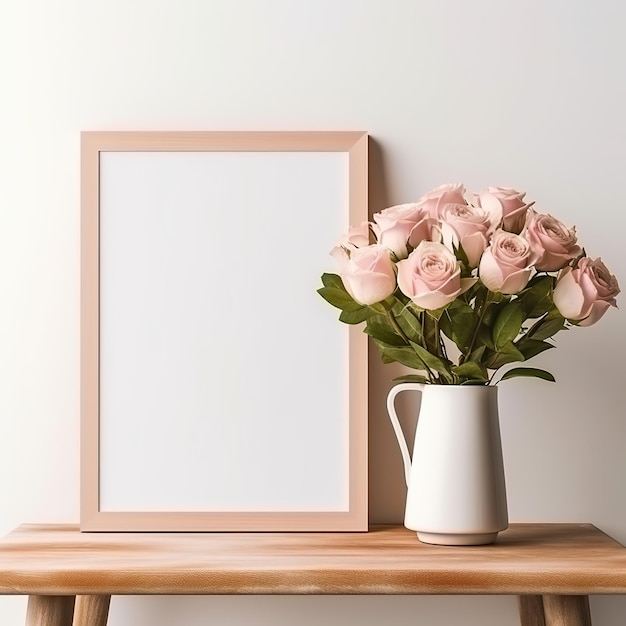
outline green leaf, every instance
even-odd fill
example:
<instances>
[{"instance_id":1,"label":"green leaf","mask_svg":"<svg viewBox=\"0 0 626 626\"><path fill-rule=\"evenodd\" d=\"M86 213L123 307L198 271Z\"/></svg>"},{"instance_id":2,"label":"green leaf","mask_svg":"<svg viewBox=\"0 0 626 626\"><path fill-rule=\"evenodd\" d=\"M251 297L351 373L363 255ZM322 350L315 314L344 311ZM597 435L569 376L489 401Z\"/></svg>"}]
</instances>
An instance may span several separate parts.
<instances>
[{"instance_id":1,"label":"green leaf","mask_svg":"<svg viewBox=\"0 0 626 626\"><path fill-rule=\"evenodd\" d=\"M527 313L527 317L532 319L540 317L547 312L555 311L555 307L551 295L548 295L543 298L537 302L533 309L532 309Z\"/></svg>"},{"instance_id":2,"label":"green leaf","mask_svg":"<svg viewBox=\"0 0 626 626\"><path fill-rule=\"evenodd\" d=\"M426 353L430 354L431 356L436 354L439 352L440 342L440 336L438 332L438 324L437 320L429 315L425 312L422 318L424 323L423 326L423 335L422 339L419 343Z\"/></svg>"},{"instance_id":3,"label":"green leaf","mask_svg":"<svg viewBox=\"0 0 626 626\"><path fill-rule=\"evenodd\" d=\"M486 385L487 383L486 381L479 379L468 379L460 383L460 385L466 385L464 386L471 385Z\"/></svg>"},{"instance_id":4,"label":"green leaf","mask_svg":"<svg viewBox=\"0 0 626 626\"><path fill-rule=\"evenodd\" d=\"M516 338L520 331L524 318L524 312L521 305L516 302L511 302L504 307L495 320L492 332L492 337L495 345L498 350L502 347Z\"/></svg>"},{"instance_id":5,"label":"green leaf","mask_svg":"<svg viewBox=\"0 0 626 626\"><path fill-rule=\"evenodd\" d=\"M424 376L411 374L412 375L406 375L394 378L393 377L393 382L404 382L425 383L429 383L428 379Z\"/></svg>"},{"instance_id":6,"label":"green leaf","mask_svg":"<svg viewBox=\"0 0 626 626\"><path fill-rule=\"evenodd\" d=\"M322 282L325 287L333 288L337 288L345 291L345 287L341 278L339 275L330 273L324 273L321 277Z\"/></svg>"},{"instance_id":7,"label":"green leaf","mask_svg":"<svg viewBox=\"0 0 626 626\"><path fill-rule=\"evenodd\" d=\"M520 292L519 296L525 296L532 293L536 298L540 298L549 293L553 287L556 281L555 277L542 273L538 273L529 281L524 289Z\"/></svg>"},{"instance_id":8,"label":"green leaf","mask_svg":"<svg viewBox=\"0 0 626 626\"><path fill-rule=\"evenodd\" d=\"M482 345L482 346L495 351L496 348L492 338L492 333L490 328L482 324L481 325L477 334L477 343Z\"/></svg>"},{"instance_id":9,"label":"green leaf","mask_svg":"<svg viewBox=\"0 0 626 626\"><path fill-rule=\"evenodd\" d=\"M386 311L386 310L382 303L378 302L370 305L369 306L373 313L373 314L378 315L385 315Z\"/></svg>"},{"instance_id":10,"label":"green leaf","mask_svg":"<svg viewBox=\"0 0 626 626\"><path fill-rule=\"evenodd\" d=\"M425 314L430 317L433 321L439 321L441 318L446 309L446 307L442 307L442 308L430 310L424 310Z\"/></svg>"},{"instance_id":11,"label":"green leaf","mask_svg":"<svg viewBox=\"0 0 626 626\"><path fill-rule=\"evenodd\" d=\"M402 337L396 333L391 325L384 316L376 315L369 319L366 327L364 331L365 332L372 337L390 346L398 347L407 346L407 344L403 337Z\"/></svg>"},{"instance_id":12,"label":"green leaf","mask_svg":"<svg viewBox=\"0 0 626 626\"><path fill-rule=\"evenodd\" d=\"M428 368L441 374L448 382L452 382L453 378L448 364L438 357L434 355L420 345L411 341L411 345L419 357Z\"/></svg>"},{"instance_id":13,"label":"green leaf","mask_svg":"<svg viewBox=\"0 0 626 626\"><path fill-rule=\"evenodd\" d=\"M469 347L476 325L478 322L478 318L473 308L461 301L458 305L449 307L440 320L440 328L445 335L455 343L461 352L465 352Z\"/></svg>"},{"instance_id":14,"label":"green leaf","mask_svg":"<svg viewBox=\"0 0 626 626\"><path fill-rule=\"evenodd\" d=\"M461 378L467 378L484 382L488 380L488 373L486 367L474 361L468 361L460 365L452 367L452 372Z\"/></svg>"},{"instance_id":15,"label":"green leaf","mask_svg":"<svg viewBox=\"0 0 626 626\"><path fill-rule=\"evenodd\" d=\"M398 347L389 345L374 339L374 341L382 355L384 356L383 360L386 362L397 362L413 369L422 370L426 370L425 365L412 348L408 347Z\"/></svg>"},{"instance_id":16,"label":"green leaf","mask_svg":"<svg viewBox=\"0 0 626 626\"><path fill-rule=\"evenodd\" d=\"M496 351L491 353L487 359L485 359L485 365L491 369L497 369L502 366L509 363L518 361L521 362L525 360L525 355L511 342L509 342L502 346Z\"/></svg>"},{"instance_id":17,"label":"green leaf","mask_svg":"<svg viewBox=\"0 0 626 626\"><path fill-rule=\"evenodd\" d=\"M468 304L475 300L475 304L479 304L485 300L488 291L486 287L479 281L478 281L468 290L459 298L458 298L450 305L452 306L455 302L459 302L463 301ZM477 306L474 308L478 308Z\"/></svg>"},{"instance_id":18,"label":"green leaf","mask_svg":"<svg viewBox=\"0 0 626 626\"><path fill-rule=\"evenodd\" d=\"M554 376L549 372L545 370L534 368L515 368L508 371L501 377L501 381L515 377L536 377L551 382L555 382Z\"/></svg>"},{"instance_id":19,"label":"green leaf","mask_svg":"<svg viewBox=\"0 0 626 626\"><path fill-rule=\"evenodd\" d=\"M449 311L461 310L465 310L469 307L473 311L475 310L470 307L464 300L460 298L456 298L443 309Z\"/></svg>"},{"instance_id":20,"label":"green leaf","mask_svg":"<svg viewBox=\"0 0 626 626\"><path fill-rule=\"evenodd\" d=\"M454 252L457 259L461 264L463 269L467 273L463 275L469 274L469 261L466 253L460 244L459 247L454 249Z\"/></svg>"},{"instance_id":21,"label":"green leaf","mask_svg":"<svg viewBox=\"0 0 626 626\"><path fill-rule=\"evenodd\" d=\"M483 324L491 328L494 324L495 320L511 300L511 296L505 295L500 293L488 292L489 300L484 306L484 311L482 314L482 320Z\"/></svg>"},{"instance_id":22,"label":"green leaf","mask_svg":"<svg viewBox=\"0 0 626 626\"><path fill-rule=\"evenodd\" d=\"M380 348L380 346L378 346L379 350L379 354L381 358L382 363L385 364L395 363L396 361L395 359L383 352Z\"/></svg>"},{"instance_id":23,"label":"green leaf","mask_svg":"<svg viewBox=\"0 0 626 626\"><path fill-rule=\"evenodd\" d=\"M558 332L566 329L563 318L560 316L556 318L552 318L547 317L534 324L527 334L527 337L538 340L543 340L551 337Z\"/></svg>"},{"instance_id":24,"label":"green leaf","mask_svg":"<svg viewBox=\"0 0 626 626\"><path fill-rule=\"evenodd\" d=\"M526 317L533 318L540 317L553 307L552 295L556 279L552 276L543 275L539 275L530 280L526 288L518 295L518 299L521 303L525 311Z\"/></svg>"},{"instance_id":25,"label":"green leaf","mask_svg":"<svg viewBox=\"0 0 626 626\"><path fill-rule=\"evenodd\" d=\"M362 322L367 320L374 313L369 309L370 308L366 306L361 308L354 311L349 311L343 310L340 315L339 318L340 321L347 324L358 324Z\"/></svg>"},{"instance_id":26,"label":"green leaf","mask_svg":"<svg viewBox=\"0 0 626 626\"><path fill-rule=\"evenodd\" d=\"M399 312L393 311L396 320L403 331L410 339L418 343L420 343L423 339L422 325L421 321L411 309L407 306L402 308Z\"/></svg>"},{"instance_id":27,"label":"green leaf","mask_svg":"<svg viewBox=\"0 0 626 626\"><path fill-rule=\"evenodd\" d=\"M406 306L411 302L410 298L409 298L398 289L397 289L391 297L395 300L395 305L400 305L397 311L399 313L402 307Z\"/></svg>"},{"instance_id":28,"label":"green leaf","mask_svg":"<svg viewBox=\"0 0 626 626\"><path fill-rule=\"evenodd\" d=\"M486 345L481 345L470 353L466 360L467 361L474 361L478 363L482 363L483 356L486 349Z\"/></svg>"},{"instance_id":29,"label":"green leaf","mask_svg":"<svg viewBox=\"0 0 626 626\"><path fill-rule=\"evenodd\" d=\"M333 287L322 287L316 291L328 302L332 305L344 311L355 311L362 308L364 306L357 302L344 290Z\"/></svg>"},{"instance_id":30,"label":"green leaf","mask_svg":"<svg viewBox=\"0 0 626 626\"><path fill-rule=\"evenodd\" d=\"M486 307L482 315L482 322L485 326L492 327L495 319L506 305L508 302L503 303L499 303L491 302L484 306Z\"/></svg>"},{"instance_id":31,"label":"green leaf","mask_svg":"<svg viewBox=\"0 0 626 626\"><path fill-rule=\"evenodd\" d=\"M527 360L547 350L555 347L554 344L544 341L526 337L524 337L519 340L515 344L519 350L524 356L523 360Z\"/></svg>"}]
</instances>

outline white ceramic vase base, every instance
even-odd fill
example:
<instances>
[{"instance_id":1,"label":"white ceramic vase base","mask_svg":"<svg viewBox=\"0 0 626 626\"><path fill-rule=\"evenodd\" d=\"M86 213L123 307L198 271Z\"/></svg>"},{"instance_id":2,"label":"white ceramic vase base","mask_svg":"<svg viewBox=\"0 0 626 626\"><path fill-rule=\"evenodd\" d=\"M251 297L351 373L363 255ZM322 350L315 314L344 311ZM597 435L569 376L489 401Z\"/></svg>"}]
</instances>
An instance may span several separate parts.
<instances>
[{"instance_id":1,"label":"white ceramic vase base","mask_svg":"<svg viewBox=\"0 0 626 626\"><path fill-rule=\"evenodd\" d=\"M450 533L433 533L417 532L417 537L422 543L434 545L455 546L475 546L493 544L497 538L499 532L474 534Z\"/></svg>"},{"instance_id":2,"label":"white ceramic vase base","mask_svg":"<svg viewBox=\"0 0 626 626\"><path fill-rule=\"evenodd\" d=\"M507 528L508 522L504 473L498 414L497 386L424 385L419 383L401 383L392 388L388 396L387 407L404 461L407 496L404 523L407 528L417 532L418 539L425 543L440 545L483 545L492 543L496 540L498 532ZM402 391L417 391L421 393L421 403L418 416L412 456L409 451L395 408L394 399Z\"/></svg>"}]
</instances>

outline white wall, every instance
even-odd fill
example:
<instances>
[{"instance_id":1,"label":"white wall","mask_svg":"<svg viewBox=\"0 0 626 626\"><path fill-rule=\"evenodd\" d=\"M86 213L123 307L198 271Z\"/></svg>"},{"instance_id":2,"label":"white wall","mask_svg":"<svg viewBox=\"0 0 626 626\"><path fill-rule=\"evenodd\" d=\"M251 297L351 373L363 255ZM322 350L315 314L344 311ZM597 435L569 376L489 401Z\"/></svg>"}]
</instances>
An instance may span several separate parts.
<instances>
[{"instance_id":1,"label":"white wall","mask_svg":"<svg viewBox=\"0 0 626 626\"><path fill-rule=\"evenodd\" d=\"M78 520L79 342L79 135L80 129L363 129L372 134L372 209L410 201L437 184L462 180L472 190L492 183L525 189L541 209L575 225L590 255L601 255L626 286L626 257L621 255L625 221L622 182L626 156L625 5L615 0L528 0L521 2L494 0L176 0L4 0L0 26L0 220L0 534L22 522ZM611 310L599 325L559 335L559 347L536 360L559 377L556 385L535 381L509 381L501 387L502 428L511 521L589 521L626 543L626 420L623 407L626 397L621 361L626 351L623 312ZM518 623L513 598L115 598L110 624L197 625L216 620L225 624L357 623L378 624L392 614L396 624L511 625ZM401 463L382 404L395 368L380 366L374 354L371 365L371 520L401 520L403 493ZM594 625L622 625L626 598L592 598ZM23 598L0 598L0 624L21 623L26 606Z\"/></svg>"}]
</instances>

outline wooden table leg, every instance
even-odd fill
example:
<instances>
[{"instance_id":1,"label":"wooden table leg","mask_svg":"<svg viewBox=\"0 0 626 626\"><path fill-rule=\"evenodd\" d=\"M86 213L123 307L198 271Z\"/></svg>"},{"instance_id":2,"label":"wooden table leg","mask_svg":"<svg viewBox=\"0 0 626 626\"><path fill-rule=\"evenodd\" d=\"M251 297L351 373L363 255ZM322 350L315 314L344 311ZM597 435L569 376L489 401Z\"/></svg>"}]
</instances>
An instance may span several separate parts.
<instances>
[{"instance_id":1,"label":"wooden table leg","mask_svg":"<svg viewBox=\"0 0 626 626\"><path fill-rule=\"evenodd\" d=\"M72 626L72 622L75 602L75 596L49 596L29 595L26 619L26 626Z\"/></svg>"},{"instance_id":2,"label":"wooden table leg","mask_svg":"<svg viewBox=\"0 0 626 626\"><path fill-rule=\"evenodd\" d=\"M543 600L546 626L592 626L588 596L544 595Z\"/></svg>"},{"instance_id":3,"label":"wooden table leg","mask_svg":"<svg viewBox=\"0 0 626 626\"><path fill-rule=\"evenodd\" d=\"M108 617L111 595L78 595L74 615L73 626L106 626Z\"/></svg>"},{"instance_id":4,"label":"wooden table leg","mask_svg":"<svg viewBox=\"0 0 626 626\"><path fill-rule=\"evenodd\" d=\"M545 621L543 603L543 598L539 595L523 595L519 597L519 610L521 626L545 626Z\"/></svg>"}]
</instances>

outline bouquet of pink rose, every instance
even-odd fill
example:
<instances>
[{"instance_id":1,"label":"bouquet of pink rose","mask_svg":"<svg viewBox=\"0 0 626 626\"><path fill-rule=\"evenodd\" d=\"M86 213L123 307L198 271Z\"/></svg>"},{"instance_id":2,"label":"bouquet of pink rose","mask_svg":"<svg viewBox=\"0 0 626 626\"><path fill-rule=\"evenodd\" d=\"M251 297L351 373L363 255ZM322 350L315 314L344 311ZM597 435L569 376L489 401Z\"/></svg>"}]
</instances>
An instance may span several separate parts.
<instances>
[{"instance_id":1,"label":"bouquet of pink rose","mask_svg":"<svg viewBox=\"0 0 626 626\"><path fill-rule=\"evenodd\" d=\"M463 184L438 186L414 203L387 208L373 216L373 221L352 226L331 253L339 265L340 275L323 273L320 296L342 311L338 319L348 324L365 323L364 331L374 339L384 363L398 362L420 372L396 380L441 384L495 384L494 375L503 365L526 361L555 345L549 340L557 333L573 325L588 326L599 320L610 306L616 306L619 284L600 258L590 259L578 244L576 232L551 215L536 212L524 199L525 194L510 188L492 187L478 194L466 194ZM499 380L520 376L533 376L554 382L551 373L537 368L516 367L505 372Z\"/></svg>"}]
</instances>

